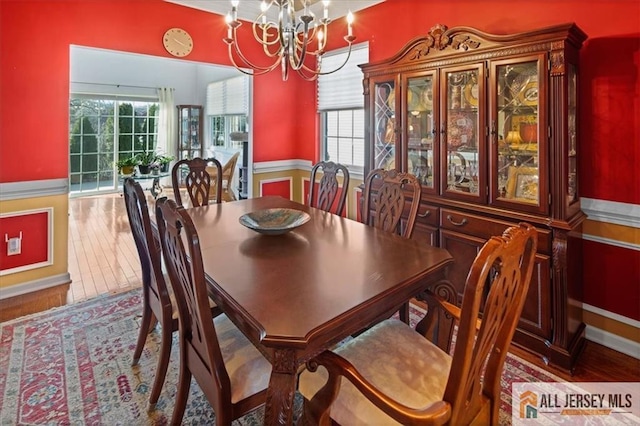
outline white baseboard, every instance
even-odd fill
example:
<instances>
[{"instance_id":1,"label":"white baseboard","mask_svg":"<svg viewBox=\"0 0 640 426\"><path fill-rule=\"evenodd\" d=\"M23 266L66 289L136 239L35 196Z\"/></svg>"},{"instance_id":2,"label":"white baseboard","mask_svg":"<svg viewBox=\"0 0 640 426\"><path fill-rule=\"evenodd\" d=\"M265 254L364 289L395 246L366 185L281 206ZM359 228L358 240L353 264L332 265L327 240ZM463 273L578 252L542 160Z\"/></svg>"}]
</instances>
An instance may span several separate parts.
<instances>
[{"instance_id":1,"label":"white baseboard","mask_svg":"<svg viewBox=\"0 0 640 426\"><path fill-rule=\"evenodd\" d=\"M612 333L587 324L585 336L589 340L640 360L640 343L633 341ZM637 329L640 335L640 321L635 320L594 306L583 303L584 310L626 325Z\"/></svg>"},{"instance_id":2,"label":"white baseboard","mask_svg":"<svg viewBox=\"0 0 640 426\"><path fill-rule=\"evenodd\" d=\"M69 273L62 274L51 276L41 279L14 285L4 288L0 288L0 300L2 300L30 293L46 289L71 282L70 275Z\"/></svg>"},{"instance_id":3,"label":"white baseboard","mask_svg":"<svg viewBox=\"0 0 640 426\"><path fill-rule=\"evenodd\" d=\"M587 325L585 335L586 339L630 356L637 359L640 359L640 343L638 343L622 337L589 325Z\"/></svg>"}]
</instances>

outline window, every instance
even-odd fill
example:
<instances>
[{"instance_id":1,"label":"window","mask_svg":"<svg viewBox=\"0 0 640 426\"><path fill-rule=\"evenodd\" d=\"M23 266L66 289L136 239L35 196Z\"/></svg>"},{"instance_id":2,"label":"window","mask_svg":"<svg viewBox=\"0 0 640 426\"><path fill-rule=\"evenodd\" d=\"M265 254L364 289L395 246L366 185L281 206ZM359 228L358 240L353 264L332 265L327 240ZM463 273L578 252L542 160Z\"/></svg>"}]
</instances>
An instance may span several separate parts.
<instances>
[{"instance_id":1,"label":"window","mask_svg":"<svg viewBox=\"0 0 640 426\"><path fill-rule=\"evenodd\" d=\"M233 132L247 132L247 117L244 115L216 115L214 116L210 116L213 146L227 148L236 150L242 148L241 143L230 140L229 135Z\"/></svg>"},{"instance_id":2,"label":"window","mask_svg":"<svg viewBox=\"0 0 640 426\"><path fill-rule=\"evenodd\" d=\"M128 158L142 152L155 150L157 135L157 125L158 103L149 101L118 99L103 97L73 96L70 102L70 192L86 192L118 189L118 171L115 164L118 160Z\"/></svg>"},{"instance_id":3,"label":"window","mask_svg":"<svg viewBox=\"0 0 640 426\"><path fill-rule=\"evenodd\" d=\"M324 160L337 162L345 165L351 169L363 171L364 165L364 109L349 109L347 110L330 110L322 112L323 122L323 132Z\"/></svg>"},{"instance_id":4,"label":"window","mask_svg":"<svg viewBox=\"0 0 640 426\"><path fill-rule=\"evenodd\" d=\"M212 147L219 147L227 149L241 149L241 146L231 140L229 135L233 132L247 132L247 119L249 112L249 78L246 76L238 76L230 79L209 84L207 88L207 92L206 113L209 121L210 139L212 142Z\"/></svg>"},{"instance_id":5,"label":"window","mask_svg":"<svg viewBox=\"0 0 640 426\"><path fill-rule=\"evenodd\" d=\"M362 84L362 73L357 64L368 63L368 43L361 43L353 47L348 61L344 67L335 73L318 76L318 110L321 121L321 160L339 162L348 167L351 171L362 173L364 168L364 100ZM331 70L341 65L347 57L348 50L342 49L326 54L322 60L322 69Z\"/></svg>"}]
</instances>

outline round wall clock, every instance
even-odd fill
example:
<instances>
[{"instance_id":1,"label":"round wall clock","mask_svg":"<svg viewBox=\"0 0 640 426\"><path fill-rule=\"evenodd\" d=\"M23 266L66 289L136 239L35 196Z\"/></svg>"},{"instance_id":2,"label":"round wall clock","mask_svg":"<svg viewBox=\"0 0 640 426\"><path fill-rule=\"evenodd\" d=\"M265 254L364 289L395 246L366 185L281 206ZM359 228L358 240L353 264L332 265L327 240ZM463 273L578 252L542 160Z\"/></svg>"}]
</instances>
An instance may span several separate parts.
<instances>
[{"instance_id":1,"label":"round wall clock","mask_svg":"<svg viewBox=\"0 0 640 426\"><path fill-rule=\"evenodd\" d=\"M184 30L180 28L171 28L164 33L163 40L163 44L168 53L177 57L183 57L188 55L193 50L193 41L191 36Z\"/></svg>"}]
</instances>

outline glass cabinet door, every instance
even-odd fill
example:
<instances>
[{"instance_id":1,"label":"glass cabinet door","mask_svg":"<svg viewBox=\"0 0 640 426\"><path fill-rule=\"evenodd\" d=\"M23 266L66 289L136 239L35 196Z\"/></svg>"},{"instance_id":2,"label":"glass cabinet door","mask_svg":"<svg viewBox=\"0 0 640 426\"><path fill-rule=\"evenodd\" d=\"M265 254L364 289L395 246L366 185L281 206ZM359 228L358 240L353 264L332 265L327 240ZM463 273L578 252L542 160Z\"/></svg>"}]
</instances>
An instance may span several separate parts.
<instances>
[{"instance_id":1,"label":"glass cabinet door","mask_svg":"<svg viewBox=\"0 0 640 426\"><path fill-rule=\"evenodd\" d=\"M395 80L391 80L374 82L373 86L372 113L373 126L375 130L372 154L372 169L381 168L389 170L396 168L396 146L397 139L396 124L396 87ZM397 165L398 170L401 165Z\"/></svg>"},{"instance_id":2,"label":"glass cabinet door","mask_svg":"<svg viewBox=\"0 0 640 426\"><path fill-rule=\"evenodd\" d=\"M407 87L405 102L405 116L404 133L406 138L407 156L407 162L406 171L416 176L423 186L434 189L434 158L438 158L434 152L435 124L434 93L437 93L435 87L435 71L424 75L408 78L405 87Z\"/></svg>"},{"instance_id":3,"label":"glass cabinet door","mask_svg":"<svg viewBox=\"0 0 640 426\"><path fill-rule=\"evenodd\" d=\"M493 198L500 202L518 203L522 205L540 206L541 202L540 162L539 150L542 143L540 139L539 92L539 69L540 61L537 59L523 62L502 62L494 64L493 71L497 81L494 87L497 110L492 118L492 136L498 140L493 146L497 148L494 165L492 188Z\"/></svg>"},{"instance_id":4,"label":"glass cabinet door","mask_svg":"<svg viewBox=\"0 0 640 426\"><path fill-rule=\"evenodd\" d=\"M178 149L178 159L202 157L202 137L201 130L202 118L201 114L202 106L180 105L178 107L179 132Z\"/></svg>"},{"instance_id":5,"label":"glass cabinet door","mask_svg":"<svg viewBox=\"0 0 640 426\"><path fill-rule=\"evenodd\" d=\"M485 176L480 167L484 150L482 142L484 134L479 128L482 121L480 104L483 100L482 67L479 65L472 68L443 70L441 80L444 84L441 91L444 103L441 134L443 135L442 176L443 174L442 193L459 198L478 197L485 192L481 177Z\"/></svg>"}]
</instances>

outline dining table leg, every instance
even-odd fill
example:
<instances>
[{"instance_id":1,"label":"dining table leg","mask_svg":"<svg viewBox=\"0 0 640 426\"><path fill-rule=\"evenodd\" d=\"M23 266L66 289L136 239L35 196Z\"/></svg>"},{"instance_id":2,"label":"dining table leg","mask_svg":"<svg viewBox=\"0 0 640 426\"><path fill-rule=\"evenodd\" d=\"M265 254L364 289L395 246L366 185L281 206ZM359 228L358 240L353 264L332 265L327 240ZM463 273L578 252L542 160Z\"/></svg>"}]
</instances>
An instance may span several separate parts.
<instances>
[{"instance_id":1,"label":"dining table leg","mask_svg":"<svg viewBox=\"0 0 640 426\"><path fill-rule=\"evenodd\" d=\"M274 357L272 365L272 370L266 396L264 423L266 425L292 425L293 421L293 406L297 375L297 364L295 351L290 349L279 349L274 351Z\"/></svg>"}]
</instances>

